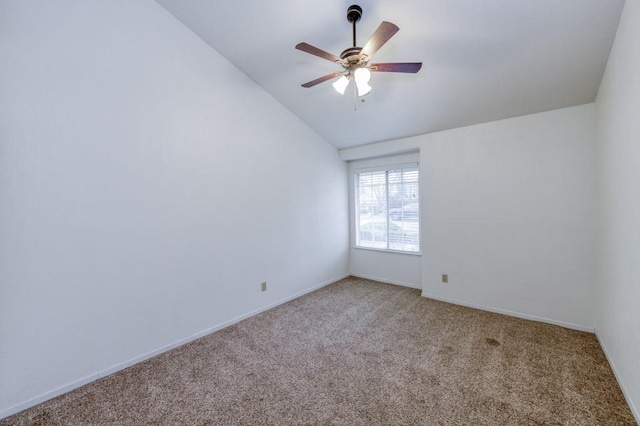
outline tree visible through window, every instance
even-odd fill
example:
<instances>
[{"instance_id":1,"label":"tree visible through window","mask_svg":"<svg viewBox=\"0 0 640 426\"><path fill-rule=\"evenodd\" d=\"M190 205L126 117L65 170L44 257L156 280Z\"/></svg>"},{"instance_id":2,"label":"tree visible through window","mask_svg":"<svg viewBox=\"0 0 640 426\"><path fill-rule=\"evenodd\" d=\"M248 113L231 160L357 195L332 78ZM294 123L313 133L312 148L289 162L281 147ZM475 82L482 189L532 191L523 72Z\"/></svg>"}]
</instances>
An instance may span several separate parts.
<instances>
[{"instance_id":1,"label":"tree visible through window","mask_svg":"<svg viewBox=\"0 0 640 426\"><path fill-rule=\"evenodd\" d=\"M419 212L418 167L407 167L368 172L359 172L355 174L355 200L356 246L368 248L410 252L419 252Z\"/></svg>"}]
</instances>

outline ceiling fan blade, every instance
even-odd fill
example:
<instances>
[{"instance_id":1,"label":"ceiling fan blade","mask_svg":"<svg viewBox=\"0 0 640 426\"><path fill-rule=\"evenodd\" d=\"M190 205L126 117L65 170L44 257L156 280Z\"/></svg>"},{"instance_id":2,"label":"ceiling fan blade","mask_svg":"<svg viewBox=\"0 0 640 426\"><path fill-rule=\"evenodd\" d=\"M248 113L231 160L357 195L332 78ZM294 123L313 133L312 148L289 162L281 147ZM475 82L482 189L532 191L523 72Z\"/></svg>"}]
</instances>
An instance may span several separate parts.
<instances>
[{"instance_id":1,"label":"ceiling fan blade","mask_svg":"<svg viewBox=\"0 0 640 426\"><path fill-rule=\"evenodd\" d=\"M337 63L341 63L341 59L334 55L318 48L313 46L306 43L300 43L295 46L295 48L302 51L319 57Z\"/></svg>"},{"instance_id":2,"label":"ceiling fan blade","mask_svg":"<svg viewBox=\"0 0 640 426\"><path fill-rule=\"evenodd\" d=\"M375 63L370 65L370 71L375 72L393 72L412 73L416 73L420 70L422 66L421 62L417 63Z\"/></svg>"},{"instance_id":3,"label":"ceiling fan blade","mask_svg":"<svg viewBox=\"0 0 640 426\"><path fill-rule=\"evenodd\" d=\"M336 77L343 74L345 72L343 71L337 71L333 73L332 73L306 83L302 84L302 87L309 88L314 86L318 84Z\"/></svg>"},{"instance_id":4,"label":"ceiling fan blade","mask_svg":"<svg viewBox=\"0 0 640 426\"><path fill-rule=\"evenodd\" d=\"M385 21L383 21L373 34L360 53L361 56L366 56L365 60L367 61L400 29L395 24Z\"/></svg>"}]
</instances>

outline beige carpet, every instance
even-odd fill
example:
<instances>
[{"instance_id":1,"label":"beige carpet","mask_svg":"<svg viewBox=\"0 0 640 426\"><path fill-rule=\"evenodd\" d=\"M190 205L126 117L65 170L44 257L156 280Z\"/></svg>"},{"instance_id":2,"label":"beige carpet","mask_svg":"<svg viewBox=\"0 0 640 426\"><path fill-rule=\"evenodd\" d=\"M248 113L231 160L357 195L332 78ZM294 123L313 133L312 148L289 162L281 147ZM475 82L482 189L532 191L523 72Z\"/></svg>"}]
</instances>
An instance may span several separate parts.
<instances>
[{"instance_id":1,"label":"beige carpet","mask_svg":"<svg viewBox=\"0 0 640 426\"><path fill-rule=\"evenodd\" d=\"M636 424L594 335L545 324L508 317L421 298L420 291L353 278L349 278L196 341L71 392L1 421L0 425L17 424L171 424L259 425L318 424L370 425L459 424L516 425L561 424L584 425L607 424Z\"/></svg>"}]
</instances>

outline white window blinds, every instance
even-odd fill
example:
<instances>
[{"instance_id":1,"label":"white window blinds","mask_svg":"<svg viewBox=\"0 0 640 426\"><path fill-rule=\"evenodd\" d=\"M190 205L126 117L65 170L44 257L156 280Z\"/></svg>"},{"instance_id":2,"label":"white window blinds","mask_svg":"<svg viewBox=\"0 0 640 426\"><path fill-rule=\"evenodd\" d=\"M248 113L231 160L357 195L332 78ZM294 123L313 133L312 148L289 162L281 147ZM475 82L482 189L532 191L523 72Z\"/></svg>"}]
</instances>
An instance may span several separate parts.
<instances>
[{"instance_id":1,"label":"white window blinds","mask_svg":"<svg viewBox=\"0 0 640 426\"><path fill-rule=\"evenodd\" d=\"M416 165L406 167L402 167L371 171L357 171L355 175L355 204L356 246L377 249L410 252L420 252L418 170Z\"/></svg>"}]
</instances>

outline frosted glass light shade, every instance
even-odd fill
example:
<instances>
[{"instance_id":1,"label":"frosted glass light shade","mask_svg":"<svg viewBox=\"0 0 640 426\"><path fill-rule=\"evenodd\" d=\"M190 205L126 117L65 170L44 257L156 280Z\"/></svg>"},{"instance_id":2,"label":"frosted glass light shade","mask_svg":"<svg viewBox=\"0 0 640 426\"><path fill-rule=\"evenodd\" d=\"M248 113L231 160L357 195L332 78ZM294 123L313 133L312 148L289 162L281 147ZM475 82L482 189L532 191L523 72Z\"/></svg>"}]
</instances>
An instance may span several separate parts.
<instances>
[{"instance_id":1,"label":"frosted glass light shade","mask_svg":"<svg viewBox=\"0 0 640 426\"><path fill-rule=\"evenodd\" d=\"M356 83L366 83L370 80L371 74L370 70L367 68L362 67L355 70L354 75L354 77L356 81Z\"/></svg>"},{"instance_id":2,"label":"frosted glass light shade","mask_svg":"<svg viewBox=\"0 0 640 426\"><path fill-rule=\"evenodd\" d=\"M358 92L358 96L363 96L369 93L372 89L372 88L369 84L365 83L360 83L356 81L356 84Z\"/></svg>"},{"instance_id":3,"label":"frosted glass light shade","mask_svg":"<svg viewBox=\"0 0 640 426\"><path fill-rule=\"evenodd\" d=\"M332 84L336 91L341 94L344 94L345 90L349 83L349 78L343 75L343 76Z\"/></svg>"},{"instance_id":4,"label":"frosted glass light shade","mask_svg":"<svg viewBox=\"0 0 640 426\"><path fill-rule=\"evenodd\" d=\"M357 68L354 73L354 77L356 84L358 92L358 96L363 96L369 93L373 89L368 83L369 79L370 81L371 73L368 68Z\"/></svg>"}]
</instances>

